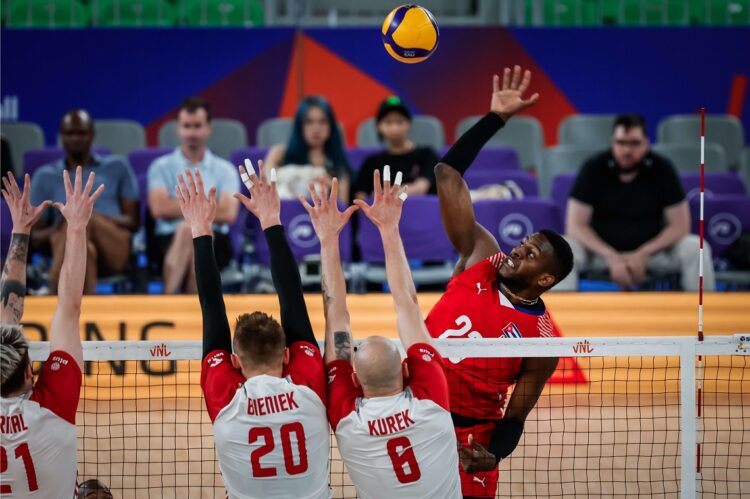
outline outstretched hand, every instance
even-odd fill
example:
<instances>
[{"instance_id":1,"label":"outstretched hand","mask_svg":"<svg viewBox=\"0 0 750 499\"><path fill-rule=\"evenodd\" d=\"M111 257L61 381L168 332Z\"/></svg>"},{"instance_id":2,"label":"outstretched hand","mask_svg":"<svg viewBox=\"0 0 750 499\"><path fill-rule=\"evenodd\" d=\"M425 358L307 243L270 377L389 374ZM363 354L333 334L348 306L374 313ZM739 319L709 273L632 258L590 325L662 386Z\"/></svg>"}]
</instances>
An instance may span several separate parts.
<instances>
[{"instance_id":1,"label":"outstretched hand","mask_svg":"<svg viewBox=\"0 0 750 499\"><path fill-rule=\"evenodd\" d=\"M503 120L507 122L510 117L520 111L534 105L539 98L539 94L535 93L527 99L523 100L523 95L527 90L531 82L531 73L529 70L523 71L523 76L521 67L517 65L512 69L505 67L501 87L499 75L494 75L493 80L493 90L491 102L491 111L500 115Z\"/></svg>"},{"instance_id":2,"label":"outstretched hand","mask_svg":"<svg viewBox=\"0 0 750 499\"><path fill-rule=\"evenodd\" d=\"M25 175L23 192L20 191L12 173L8 172L6 177L2 177L2 185L3 183L2 195L7 203L13 224L13 233L29 234L33 225L37 222L45 210L52 205L51 201L47 200L35 207L30 203L30 190L31 182L29 173Z\"/></svg>"},{"instance_id":3,"label":"outstretched hand","mask_svg":"<svg viewBox=\"0 0 750 499\"><path fill-rule=\"evenodd\" d=\"M483 446L474 440L473 435L469 435L468 440L468 446L464 446L463 444L459 444L459 457L460 463L465 472L469 473L473 473L481 471L490 471L496 468L498 463L496 457Z\"/></svg>"},{"instance_id":4,"label":"outstretched hand","mask_svg":"<svg viewBox=\"0 0 750 499\"><path fill-rule=\"evenodd\" d=\"M315 231L322 244L326 241L335 240L346 225L350 219L352 215L359 207L355 205L349 207L341 213L337 204L339 186L337 178L333 178L329 195L326 197L327 185L326 179L319 179L317 183L321 194L319 195L316 187L316 183L311 182L309 186L310 197L312 201L312 206L302 195L298 198L310 216Z\"/></svg>"},{"instance_id":5,"label":"outstretched hand","mask_svg":"<svg viewBox=\"0 0 750 499\"><path fill-rule=\"evenodd\" d=\"M263 172L263 161L258 161L258 168L261 173L260 178L256 174L253 165L249 159L245 159L245 166L239 166L238 169L243 183L250 193L250 198L238 192L233 196L240 201L244 207L258 218L262 229L264 230L270 227L281 224L280 217L280 200L276 186L276 170L271 168L268 180Z\"/></svg>"},{"instance_id":6,"label":"outstretched hand","mask_svg":"<svg viewBox=\"0 0 750 499\"><path fill-rule=\"evenodd\" d=\"M381 231L388 229L397 228L400 220L403 205L407 197L407 186L401 186L402 175L400 171L396 175L394 184L391 187L390 174L390 168L387 164L383 169L383 184L381 188L380 170L375 170L373 175L374 193L372 205L368 205L364 200L357 199L354 202L375 225Z\"/></svg>"},{"instance_id":7,"label":"outstretched hand","mask_svg":"<svg viewBox=\"0 0 750 499\"><path fill-rule=\"evenodd\" d=\"M89 221L93 211L93 206L104 190L104 184L100 185L95 192L91 193L94 183L95 173L91 172L88 177L86 185L82 186L82 178L83 170L81 166L76 167L76 178L72 186L67 168L63 173L63 179L66 195L66 200L65 204L57 202L53 206L60 211L67 223L68 229L85 229Z\"/></svg>"},{"instance_id":8,"label":"outstretched hand","mask_svg":"<svg viewBox=\"0 0 750 499\"><path fill-rule=\"evenodd\" d=\"M182 174L178 175L178 184L176 187L176 196L185 222L190 226L193 238L212 234L212 224L215 218L216 212L216 187L212 187L206 197L203 181L199 170L195 170L195 178L187 167L184 173L184 178ZM187 183L186 185L185 178L187 178Z\"/></svg>"}]
</instances>

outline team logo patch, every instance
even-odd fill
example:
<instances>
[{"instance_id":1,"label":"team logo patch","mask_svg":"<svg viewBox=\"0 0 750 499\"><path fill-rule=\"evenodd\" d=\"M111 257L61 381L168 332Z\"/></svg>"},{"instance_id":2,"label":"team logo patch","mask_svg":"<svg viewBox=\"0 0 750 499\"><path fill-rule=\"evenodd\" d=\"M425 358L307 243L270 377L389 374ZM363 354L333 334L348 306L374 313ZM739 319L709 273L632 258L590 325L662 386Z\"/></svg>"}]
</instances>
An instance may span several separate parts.
<instances>
[{"instance_id":1,"label":"team logo patch","mask_svg":"<svg viewBox=\"0 0 750 499\"><path fill-rule=\"evenodd\" d=\"M222 353L218 353L208 358L208 363L209 367L215 367L219 365L222 362L224 354Z\"/></svg>"},{"instance_id":2,"label":"team logo patch","mask_svg":"<svg viewBox=\"0 0 750 499\"><path fill-rule=\"evenodd\" d=\"M328 383L332 383L335 380L336 376L336 367L333 367L328 370L328 374L327 379L328 379Z\"/></svg>"},{"instance_id":3,"label":"team logo patch","mask_svg":"<svg viewBox=\"0 0 750 499\"><path fill-rule=\"evenodd\" d=\"M59 362L53 362L50 367L51 370L53 371L57 371L59 370L61 366Z\"/></svg>"},{"instance_id":4,"label":"team logo patch","mask_svg":"<svg viewBox=\"0 0 750 499\"><path fill-rule=\"evenodd\" d=\"M523 337L523 336L518 328L515 324L511 322L503 328L503 334L500 336L503 338L519 338Z\"/></svg>"},{"instance_id":5,"label":"team logo patch","mask_svg":"<svg viewBox=\"0 0 750 499\"><path fill-rule=\"evenodd\" d=\"M433 353L426 349L420 348L420 352L422 353L422 357L423 361L427 362L431 361L433 357Z\"/></svg>"}]
</instances>

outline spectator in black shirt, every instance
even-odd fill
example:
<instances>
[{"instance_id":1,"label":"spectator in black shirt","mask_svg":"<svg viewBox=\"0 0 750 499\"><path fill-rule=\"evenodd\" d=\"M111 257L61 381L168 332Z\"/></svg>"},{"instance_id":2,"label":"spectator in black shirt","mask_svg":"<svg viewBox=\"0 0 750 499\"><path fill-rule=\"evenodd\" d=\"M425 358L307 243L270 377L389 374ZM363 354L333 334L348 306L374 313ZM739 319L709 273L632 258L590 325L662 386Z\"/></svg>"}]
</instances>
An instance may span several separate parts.
<instances>
[{"instance_id":1,"label":"spectator in black shirt","mask_svg":"<svg viewBox=\"0 0 750 499\"><path fill-rule=\"evenodd\" d=\"M640 115L622 115L615 120L612 148L587 160L578 174L568 202L566 225L567 239L574 253L575 265L574 272L555 289L577 290L578 272L590 270L608 270L612 281L630 290L645 279L647 271L662 272L673 270L681 272L681 282L683 290L697 290L699 266L699 238L690 233L690 216L688 204L675 169L668 160L650 151L648 139L645 134L645 121ZM704 242L704 289L710 290L716 289L710 248Z\"/></svg>"},{"instance_id":2,"label":"spectator in black shirt","mask_svg":"<svg viewBox=\"0 0 750 499\"><path fill-rule=\"evenodd\" d=\"M430 147L417 147L409 138L412 114L399 97L391 96L380 105L376 118L378 134L385 142L386 148L383 152L370 156L365 159L359 172L353 190L355 198L364 199L373 193L373 172L389 164L393 175L400 171L403 176L403 183L409 185L409 195L411 196L436 193L434 174L434 168L437 162L436 152Z\"/></svg>"}]
</instances>

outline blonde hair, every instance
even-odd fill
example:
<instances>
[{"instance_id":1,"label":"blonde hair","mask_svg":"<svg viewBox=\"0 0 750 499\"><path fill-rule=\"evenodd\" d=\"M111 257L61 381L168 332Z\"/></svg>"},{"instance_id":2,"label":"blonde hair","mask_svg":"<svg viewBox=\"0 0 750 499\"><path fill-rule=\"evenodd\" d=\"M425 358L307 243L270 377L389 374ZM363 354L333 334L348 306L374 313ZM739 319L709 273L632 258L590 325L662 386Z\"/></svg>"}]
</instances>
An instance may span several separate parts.
<instances>
[{"instance_id":1,"label":"blonde hair","mask_svg":"<svg viewBox=\"0 0 750 499\"><path fill-rule=\"evenodd\" d=\"M18 325L0 325L0 358L3 360L0 363L0 385L4 388L7 381L14 377L21 366L25 367L25 362L28 358L28 343L24 336L22 327Z\"/></svg>"}]
</instances>

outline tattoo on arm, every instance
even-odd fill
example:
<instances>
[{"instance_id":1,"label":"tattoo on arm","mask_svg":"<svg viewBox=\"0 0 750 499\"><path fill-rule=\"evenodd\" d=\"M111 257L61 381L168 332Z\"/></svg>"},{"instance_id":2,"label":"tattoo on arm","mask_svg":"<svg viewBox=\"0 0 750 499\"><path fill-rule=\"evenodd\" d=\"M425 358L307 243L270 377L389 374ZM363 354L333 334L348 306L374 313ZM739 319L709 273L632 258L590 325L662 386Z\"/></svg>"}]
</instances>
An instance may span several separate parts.
<instances>
[{"instance_id":1,"label":"tattoo on arm","mask_svg":"<svg viewBox=\"0 0 750 499\"><path fill-rule=\"evenodd\" d=\"M329 292L326 283L326 278L325 274L321 274L321 288L323 297L324 305L324 316L327 317L328 315L328 309L332 301L332 297Z\"/></svg>"},{"instance_id":2,"label":"tattoo on arm","mask_svg":"<svg viewBox=\"0 0 750 499\"><path fill-rule=\"evenodd\" d=\"M26 293L26 263L28 251L29 235L25 234L13 233L9 250L0 280L0 302L2 307L1 314L2 322L18 324L23 314L24 300Z\"/></svg>"},{"instance_id":3,"label":"tattoo on arm","mask_svg":"<svg viewBox=\"0 0 750 499\"><path fill-rule=\"evenodd\" d=\"M11 240L8 254L2 273L2 278L5 279L8 275L10 271L10 266L11 262L21 262L24 266L24 272L27 259L29 238L28 234L13 233Z\"/></svg>"},{"instance_id":4,"label":"tattoo on arm","mask_svg":"<svg viewBox=\"0 0 750 499\"><path fill-rule=\"evenodd\" d=\"M351 361L352 353L352 349L351 336L349 332L339 331L334 333L334 342L336 357L336 359L341 359Z\"/></svg>"}]
</instances>

